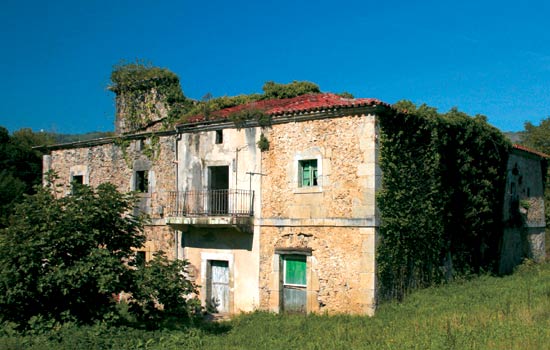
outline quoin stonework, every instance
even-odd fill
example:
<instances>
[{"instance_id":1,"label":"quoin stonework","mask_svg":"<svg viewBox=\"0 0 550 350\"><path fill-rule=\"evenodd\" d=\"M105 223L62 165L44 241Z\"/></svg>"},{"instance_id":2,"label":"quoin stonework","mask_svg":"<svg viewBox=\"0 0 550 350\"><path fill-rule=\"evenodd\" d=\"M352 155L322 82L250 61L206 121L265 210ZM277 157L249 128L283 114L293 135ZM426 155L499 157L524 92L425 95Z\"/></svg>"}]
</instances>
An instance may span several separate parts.
<instances>
[{"instance_id":1,"label":"quoin stonework","mask_svg":"<svg viewBox=\"0 0 550 350\"><path fill-rule=\"evenodd\" d=\"M228 116L251 106L243 105L218 111L215 118L191 118L189 122L170 127L163 125L168 112L154 89L144 100L152 104L146 118L127 120L124 111L124 96L117 96L116 137L51 146L44 160L44 171L54 170L58 176L56 183L69 196L75 182L94 187L105 182L112 182L122 191L137 191L140 200L135 210L149 214L151 219L145 230L148 242L136 254L149 261L156 251L165 251L171 259L187 259L190 264L190 276L200 287L200 298L209 310L224 313L235 313L259 309L277 312L315 312L373 314L377 306L376 246L379 241L380 216L376 203L376 194L382 185L382 174L379 165L379 118L390 118L395 112L390 105L376 99L346 98L329 93L309 94L287 99L256 101L252 105L270 118L268 124L253 120L237 125ZM510 223L505 228L501 271L509 271L525 257L541 260L544 256L544 210L541 164L544 155L516 146L509 159L507 191L503 221ZM510 218L516 205L524 217ZM262 137L269 141L268 147L257 146Z\"/></svg>"}]
</instances>

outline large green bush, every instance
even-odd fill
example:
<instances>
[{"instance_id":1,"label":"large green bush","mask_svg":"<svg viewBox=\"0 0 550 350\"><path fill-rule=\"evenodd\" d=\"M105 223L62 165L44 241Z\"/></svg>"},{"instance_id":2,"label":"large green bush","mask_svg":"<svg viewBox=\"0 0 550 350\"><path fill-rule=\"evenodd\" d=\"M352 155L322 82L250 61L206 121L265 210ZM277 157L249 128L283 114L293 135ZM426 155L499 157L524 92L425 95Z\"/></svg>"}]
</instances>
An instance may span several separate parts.
<instances>
[{"instance_id":1,"label":"large green bush","mask_svg":"<svg viewBox=\"0 0 550 350\"><path fill-rule=\"evenodd\" d=\"M136 199L133 194L122 194L112 184L102 184L95 189L85 186L74 187L72 195L60 196L53 188L40 188L35 195L29 196L17 207L8 227L0 231L0 293L0 321L11 321L24 328L39 320L61 322L74 321L81 323L117 318L117 295L122 292L134 294L136 298L130 298L130 303L138 306L130 309L139 318L146 305L154 305L159 310L155 315L156 319L166 316L186 314L187 319L195 310L195 304L187 299L193 299L194 286L185 279L185 264L179 261L170 262L160 255L151 263L139 268L135 266L134 251L143 245L145 238L142 230L146 217L132 215ZM170 286L164 286L159 280L164 280Z\"/></svg>"}]
</instances>

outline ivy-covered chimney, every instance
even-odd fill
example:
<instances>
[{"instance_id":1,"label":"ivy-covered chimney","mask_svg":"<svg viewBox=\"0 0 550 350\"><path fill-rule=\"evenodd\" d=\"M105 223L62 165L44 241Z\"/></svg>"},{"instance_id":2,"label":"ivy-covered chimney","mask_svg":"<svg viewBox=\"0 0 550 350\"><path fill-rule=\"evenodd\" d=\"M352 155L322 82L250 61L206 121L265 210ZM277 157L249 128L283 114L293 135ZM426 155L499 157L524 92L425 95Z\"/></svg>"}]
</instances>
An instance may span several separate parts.
<instances>
[{"instance_id":1,"label":"ivy-covered chimney","mask_svg":"<svg viewBox=\"0 0 550 350\"><path fill-rule=\"evenodd\" d=\"M134 63L124 63L115 66L111 74L111 84L108 88L116 94L116 107L115 130L117 134L132 133L149 130L158 130L176 120L184 108L187 101L182 91L178 76L174 73L164 68L155 67L139 62Z\"/></svg>"}]
</instances>

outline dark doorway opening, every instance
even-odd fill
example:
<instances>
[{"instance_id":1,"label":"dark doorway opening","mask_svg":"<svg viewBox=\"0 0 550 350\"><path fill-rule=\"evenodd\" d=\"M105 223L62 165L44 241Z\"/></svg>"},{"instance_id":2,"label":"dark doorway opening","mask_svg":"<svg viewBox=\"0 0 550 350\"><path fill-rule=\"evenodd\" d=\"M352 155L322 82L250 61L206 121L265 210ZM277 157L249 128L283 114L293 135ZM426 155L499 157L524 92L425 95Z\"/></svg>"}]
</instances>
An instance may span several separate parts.
<instances>
[{"instance_id":1,"label":"dark doorway opening","mask_svg":"<svg viewBox=\"0 0 550 350\"><path fill-rule=\"evenodd\" d=\"M229 179L229 166L211 166L209 169L209 195L210 193L209 210L210 214L215 215L223 215L228 213L228 201Z\"/></svg>"}]
</instances>

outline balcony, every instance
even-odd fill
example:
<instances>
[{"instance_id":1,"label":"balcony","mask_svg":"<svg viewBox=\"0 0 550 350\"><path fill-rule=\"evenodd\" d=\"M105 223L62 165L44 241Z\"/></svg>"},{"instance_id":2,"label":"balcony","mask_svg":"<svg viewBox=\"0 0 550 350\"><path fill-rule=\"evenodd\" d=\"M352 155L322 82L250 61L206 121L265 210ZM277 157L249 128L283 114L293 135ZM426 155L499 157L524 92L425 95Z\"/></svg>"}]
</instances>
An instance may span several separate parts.
<instances>
[{"instance_id":1,"label":"balcony","mask_svg":"<svg viewBox=\"0 0 550 350\"><path fill-rule=\"evenodd\" d=\"M240 229L244 226L251 226L253 214L254 191L244 190L239 190L226 189L222 190L177 191L169 192L168 204L166 211L166 220L168 224L177 225L185 225L201 227L236 227Z\"/></svg>"}]
</instances>

